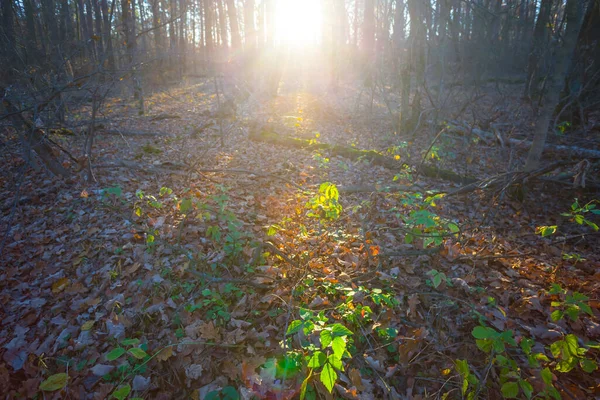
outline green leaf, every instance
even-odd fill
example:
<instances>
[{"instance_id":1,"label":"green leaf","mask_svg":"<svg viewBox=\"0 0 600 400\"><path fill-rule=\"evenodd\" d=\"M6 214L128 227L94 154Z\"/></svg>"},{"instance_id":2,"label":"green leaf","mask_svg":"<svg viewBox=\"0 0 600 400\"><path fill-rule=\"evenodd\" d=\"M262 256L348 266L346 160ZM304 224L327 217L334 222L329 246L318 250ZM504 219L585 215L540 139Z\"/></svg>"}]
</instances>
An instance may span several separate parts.
<instances>
[{"instance_id":1,"label":"green leaf","mask_svg":"<svg viewBox=\"0 0 600 400\"><path fill-rule=\"evenodd\" d=\"M310 359L308 363L308 367L311 368L319 368L324 365L326 360L326 356L323 352L319 351L316 351Z\"/></svg>"},{"instance_id":2,"label":"green leaf","mask_svg":"<svg viewBox=\"0 0 600 400\"><path fill-rule=\"evenodd\" d=\"M131 391L131 386L128 384L127 384L120 386L113 394L113 398L117 399L118 400L123 400L128 396Z\"/></svg>"},{"instance_id":3,"label":"green leaf","mask_svg":"<svg viewBox=\"0 0 600 400\"><path fill-rule=\"evenodd\" d=\"M338 323L337 323L332 326L331 333L332 331L332 336L336 337L337 336L349 336L353 335L353 332L343 325Z\"/></svg>"},{"instance_id":4,"label":"green leaf","mask_svg":"<svg viewBox=\"0 0 600 400\"><path fill-rule=\"evenodd\" d=\"M143 359L149 355L146 352L140 348L136 348L136 347L129 349L129 351L136 359Z\"/></svg>"},{"instance_id":5,"label":"green leaf","mask_svg":"<svg viewBox=\"0 0 600 400\"><path fill-rule=\"evenodd\" d=\"M507 382L503 384L501 388L501 392L504 398L516 398L519 392L519 387L517 383L515 382Z\"/></svg>"},{"instance_id":6,"label":"green leaf","mask_svg":"<svg viewBox=\"0 0 600 400\"><path fill-rule=\"evenodd\" d=\"M552 386L552 374L549 368L547 367L543 369L540 374L541 374L542 379L547 386Z\"/></svg>"},{"instance_id":7,"label":"green leaf","mask_svg":"<svg viewBox=\"0 0 600 400\"><path fill-rule=\"evenodd\" d=\"M536 233L538 233L542 235L542 237L546 237L556 233L557 229L557 228L556 224L555 226L540 226L536 228Z\"/></svg>"},{"instance_id":8,"label":"green leaf","mask_svg":"<svg viewBox=\"0 0 600 400\"><path fill-rule=\"evenodd\" d=\"M304 399L306 396L307 385L310 378L311 378L313 371L312 369L311 369L308 376L304 379L301 386L300 395L300 400L304 400Z\"/></svg>"},{"instance_id":9,"label":"green leaf","mask_svg":"<svg viewBox=\"0 0 600 400\"><path fill-rule=\"evenodd\" d=\"M333 388L335 384L336 378L337 380L337 374L332 366L328 363L323 368L323 369L320 374L320 380L330 393L332 393Z\"/></svg>"},{"instance_id":10,"label":"green leaf","mask_svg":"<svg viewBox=\"0 0 600 400\"><path fill-rule=\"evenodd\" d=\"M296 333L302 328L303 322L304 321L298 320L293 320L288 327L286 334L286 336L288 336Z\"/></svg>"},{"instance_id":11,"label":"green leaf","mask_svg":"<svg viewBox=\"0 0 600 400\"><path fill-rule=\"evenodd\" d=\"M40 384L39 389L43 391L56 391L61 389L65 387L67 383L69 376L65 373L59 373L50 376Z\"/></svg>"},{"instance_id":12,"label":"green leaf","mask_svg":"<svg viewBox=\"0 0 600 400\"><path fill-rule=\"evenodd\" d=\"M221 391L221 397L225 400L239 400L240 398L239 394L235 388L231 386L225 386Z\"/></svg>"},{"instance_id":13,"label":"green leaf","mask_svg":"<svg viewBox=\"0 0 600 400\"><path fill-rule=\"evenodd\" d=\"M344 338L342 337L334 337L332 341L332 345L333 353L341 359L343 355L346 350L346 342Z\"/></svg>"},{"instance_id":14,"label":"green leaf","mask_svg":"<svg viewBox=\"0 0 600 400\"><path fill-rule=\"evenodd\" d=\"M497 336L497 332L493 329L488 327L479 326L475 326L472 331L472 335L477 339L489 339L494 338Z\"/></svg>"},{"instance_id":15,"label":"green leaf","mask_svg":"<svg viewBox=\"0 0 600 400\"><path fill-rule=\"evenodd\" d=\"M592 316L594 316L593 312L591 308L588 304L582 303L579 304L579 305L582 311L583 311L589 315Z\"/></svg>"},{"instance_id":16,"label":"green leaf","mask_svg":"<svg viewBox=\"0 0 600 400\"><path fill-rule=\"evenodd\" d=\"M519 385L527 398L530 399L531 399L533 392L533 387L528 381L524 380L520 379L522 380L519 380Z\"/></svg>"},{"instance_id":17,"label":"green leaf","mask_svg":"<svg viewBox=\"0 0 600 400\"><path fill-rule=\"evenodd\" d=\"M491 351L494 346L494 341L493 341L489 339L477 339L476 342L477 347L481 350L487 353Z\"/></svg>"},{"instance_id":18,"label":"green leaf","mask_svg":"<svg viewBox=\"0 0 600 400\"><path fill-rule=\"evenodd\" d=\"M559 310L556 310L551 313L551 318L554 322L558 321L562 319L564 315L563 311Z\"/></svg>"},{"instance_id":19,"label":"green leaf","mask_svg":"<svg viewBox=\"0 0 600 400\"><path fill-rule=\"evenodd\" d=\"M442 280L445 276L446 275L435 270L433 270L429 272L432 272L431 277L432 275L432 281L434 288L438 288L441 285L442 281Z\"/></svg>"},{"instance_id":20,"label":"green leaf","mask_svg":"<svg viewBox=\"0 0 600 400\"><path fill-rule=\"evenodd\" d=\"M558 362L555 369L556 371L566 373L571 371L577 364L577 360L574 356L569 358L565 359Z\"/></svg>"},{"instance_id":21,"label":"green leaf","mask_svg":"<svg viewBox=\"0 0 600 400\"><path fill-rule=\"evenodd\" d=\"M320 334L321 348L322 349L323 349L327 348L332 341L332 336L330 331L328 330L322 330Z\"/></svg>"},{"instance_id":22,"label":"green leaf","mask_svg":"<svg viewBox=\"0 0 600 400\"><path fill-rule=\"evenodd\" d=\"M590 359L585 358L580 360L580 365L583 370L588 373L591 373L597 369L598 367L595 361Z\"/></svg>"},{"instance_id":23,"label":"green leaf","mask_svg":"<svg viewBox=\"0 0 600 400\"><path fill-rule=\"evenodd\" d=\"M470 372L469 373L469 368L467 360L462 360L457 359L455 362L456 368L460 375L463 376L468 376Z\"/></svg>"},{"instance_id":24,"label":"green leaf","mask_svg":"<svg viewBox=\"0 0 600 400\"><path fill-rule=\"evenodd\" d=\"M113 361L117 359L123 355L127 351L123 348L119 347L112 350L106 355L106 359L109 361Z\"/></svg>"},{"instance_id":25,"label":"green leaf","mask_svg":"<svg viewBox=\"0 0 600 400\"><path fill-rule=\"evenodd\" d=\"M193 205L192 200L191 198L186 198L182 199L179 205L179 210L180 208L181 213L185 214L190 210L191 210Z\"/></svg>"},{"instance_id":26,"label":"green leaf","mask_svg":"<svg viewBox=\"0 0 600 400\"><path fill-rule=\"evenodd\" d=\"M135 338L131 338L129 339L125 339L121 341L121 344L124 346L130 346L137 345L140 341L139 339Z\"/></svg>"},{"instance_id":27,"label":"green leaf","mask_svg":"<svg viewBox=\"0 0 600 400\"><path fill-rule=\"evenodd\" d=\"M335 354L331 354L327 359L328 362L336 369L342 371L344 370L342 361L340 357L339 357Z\"/></svg>"}]
</instances>

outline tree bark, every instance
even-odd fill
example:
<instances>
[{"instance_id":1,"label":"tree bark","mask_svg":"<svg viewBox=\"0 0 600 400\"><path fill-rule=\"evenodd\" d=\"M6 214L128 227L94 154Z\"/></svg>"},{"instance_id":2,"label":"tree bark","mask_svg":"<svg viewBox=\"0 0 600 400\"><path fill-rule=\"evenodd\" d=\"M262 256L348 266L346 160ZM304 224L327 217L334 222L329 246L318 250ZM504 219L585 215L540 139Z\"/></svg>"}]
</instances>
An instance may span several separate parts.
<instances>
[{"instance_id":1,"label":"tree bark","mask_svg":"<svg viewBox=\"0 0 600 400\"><path fill-rule=\"evenodd\" d=\"M533 34L533 39L528 59L527 80L525 88L525 96L528 97L532 95L536 96L539 95L538 84L536 83L539 77L539 69L538 67L539 61L542 55L546 51L549 38L549 32L548 28L550 20L550 16L553 0L541 0L540 10Z\"/></svg>"},{"instance_id":2,"label":"tree bark","mask_svg":"<svg viewBox=\"0 0 600 400\"><path fill-rule=\"evenodd\" d=\"M108 7L107 0L101 0L101 5L103 21L103 29L104 41L106 44L106 51L108 63L108 70L115 70L115 60L113 47L111 35L111 29L110 16L108 11ZM113 0L113 8L115 1Z\"/></svg>"},{"instance_id":3,"label":"tree bark","mask_svg":"<svg viewBox=\"0 0 600 400\"><path fill-rule=\"evenodd\" d=\"M227 11L228 15L229 23L231 31L231 46L234 51L241 49L241 41L236 9L235 2L234 0L226 0Z\"/></svg>"},{"instance_id":4,"label":"tree bark","mask_svg":"<svg viewBox=\"0 0 600 400\"><path fill-rule=\"evenodd\" d=\"M583 9L583 4L578 0L568 0L565 11L567 24L563 43L559 48L556 55L556 61L546 97L537 117L534 137L531 148L529 152L525 167L526 172L536 169L539 164L543 151L554 110L559 103L560 97L577 42L582 23Z\"/></svg>"},{"instance_id":5,"label":"tree bark","mask_svg":"<svg viewBox=\"0 0 600 400\"><path fill-rule=\"evenodd\" d=\"M222 0L216 0L218 15L218 21L220 33L221 43L222 51L226 51L229 42L228 38L227 21L223 6Z\"/></svg>"}]
</instances>

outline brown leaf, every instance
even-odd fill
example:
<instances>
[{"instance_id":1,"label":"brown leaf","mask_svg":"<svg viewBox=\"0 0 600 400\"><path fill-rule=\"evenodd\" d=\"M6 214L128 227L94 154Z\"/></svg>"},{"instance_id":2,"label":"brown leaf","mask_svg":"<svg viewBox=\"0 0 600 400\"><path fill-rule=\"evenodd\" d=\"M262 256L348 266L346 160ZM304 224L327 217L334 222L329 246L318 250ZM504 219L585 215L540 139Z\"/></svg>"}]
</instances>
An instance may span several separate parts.
<instances>
[{"instance_id":1,"label":"brown leaf","mask_svg":"<svg viewBox=\"0 0 600 400\"><path fill-rule=\"evenodd\" d=\"M66 289L67 286L69 285L70 281L68 278L64 277L58 280L52 284L52 292L55 294L59 293Z\"/></svg>"},{"instance_id":2,"label":"brown leaf","mask_svg":"<svg viewBox=\"0 0 600 400\"><path fill-rule=\"evenodd\" d=\"M211 322L201 324L199 327L199 331L201 332L200 336L202 339L209 340L219 340L220 338L219 329L214 325L213 321L209 321Z\"/></svg>"},{"instance_id":3,"label":"brown leaf","mask_svg":"<svg viewBox=\"0 0 600 400\"><path fill-rule=\"evenodd\" d=\"M172 355L173 357L173 348L172 346L168 346L160 351L160 352L156 357L159 361L163 361L163 362L170 358Z\"/></svg>"},{"instance_id":4,"label":"brown leaf","mask_svg":"<svg viewBox=\"0 0 600 400\"><path fill-rule=\"evenodd\" d=\"M364 389L364 385L363 385L361 376L359 370L355 368L354 368L349 371L349 376L352 382L352 383L358 390L363 391Z\"/></svg>"}]
</instances>

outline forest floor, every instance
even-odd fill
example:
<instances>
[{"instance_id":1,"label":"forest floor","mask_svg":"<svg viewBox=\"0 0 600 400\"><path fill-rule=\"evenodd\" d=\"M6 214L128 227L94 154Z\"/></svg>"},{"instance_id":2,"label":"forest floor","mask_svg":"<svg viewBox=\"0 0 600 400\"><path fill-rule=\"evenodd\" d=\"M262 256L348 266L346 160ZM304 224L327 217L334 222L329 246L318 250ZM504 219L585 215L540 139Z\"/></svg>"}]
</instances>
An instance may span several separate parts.
<instances>
[{"instance_id":1,"label":"forest floor","mask_svg":"<svg viewBox=\"0 0 600 400\"><path fill-rule=\"evenodd\" d=\"M393 134L384 102L377 95L372 108L367 94L357 103L359 89L343 85L334 93L321 92L299 84L285 89L272 101L249 100L239 107L237 119L224 118L224 147L220 142L213 82L197 80L149 96L147 115L137 116L133 102L112 98L106 103L94 146L94 184L85 181L85 170L66 182L27 170L17 151L3 151L0 191L3 237L0 276L0 386L6 398L106 399L147 398L292 399L304 394L307 398L390 399L530 397L599 398L600 374L594 368L600 353L590 342L600 340L600 238L594 228L594 192L534 182L524 192L495 196L490 189L445 197L434 193L455 190L458 184L416 175L407 169L391 170L359 160L249 140L248 130L266 126L280 134L381 152L388 158L418 165L438 130L425 123L413 138ZM467 137L444 135L426 155L428 163L481 179L505 171L523 157L504 148ZM527 115L513 122L511 109L497 118L522 130L530 129ZM83 147L83 137L52 137L75 151ZM481 114L503 108L490 98L477 101ZM374 184L379 191L346 193L343 188ZM384 188L395 183L413 187L416 191L388 192ZM2 142L15 147L15 136L5 129ZM507 94L503 101L516 107L515 98Z\"/></svg>"}]
</instances>

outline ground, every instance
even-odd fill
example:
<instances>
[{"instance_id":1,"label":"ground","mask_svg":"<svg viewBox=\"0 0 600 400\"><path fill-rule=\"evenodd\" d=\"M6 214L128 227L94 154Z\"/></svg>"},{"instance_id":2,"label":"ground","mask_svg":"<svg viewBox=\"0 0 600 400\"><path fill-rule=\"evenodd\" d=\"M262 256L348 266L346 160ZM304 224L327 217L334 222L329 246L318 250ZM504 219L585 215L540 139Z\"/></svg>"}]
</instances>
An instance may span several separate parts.
<instances>
[{"instance_id":1,"label":"ground","mask_svg":"<svg viewBox=\"0 0 600 400\"><path fill-rule=\"evenodd\" d=\"M535 182L523 192L495 196L491 189L444 197L435 193L453 191L459 184L416 175L407 169L390 170L363 159L356 160L249 140L249 130L261 129L320 142L374 150L400 163L418 164L436 132L427 122L410 137L394 132L381 96L371 106L368 89L359 101L360 85L340 85L334 93L299 81L287 87L273 100L250 97L239 104L236 116L223 116L221 137L213 81L198 79L148 95L146 116L138 116L134 102L116 97L107 99L94 145L94 183L85 180L85 169L65 182L28 169L16 150L15 133L5 128L1 180L3 234L1 270L0 384L8 398L278 398L463 398L527 397L528 391L542 398L560 393L563 398L595 398L600 395L598 371L586 372L598 358L598 348L584 346L599 339L599 241L593 226L598 217L584 206L598 196L585 190ZM448 134L426 154L427 162L462 174L484 178L507 170L518 156L498 146ZM83 147L83 131L73 137L52 137L75 151ZM491 95L477 102L480 113L498 108ZM376 185L376 191L344 192L345 186ZM414 189L396 192L384 189L397 183ZM581 349L577 356L559 348L564 344ZM502 102L515 101L507 84ZM509 111L495 117L501 123L511 119ZM543 238L540 227L558 231ZM89 119L86 108L73 118ZM526 122L518 122L515 129L527 129Z\"/></svg>"}]
</instances>

